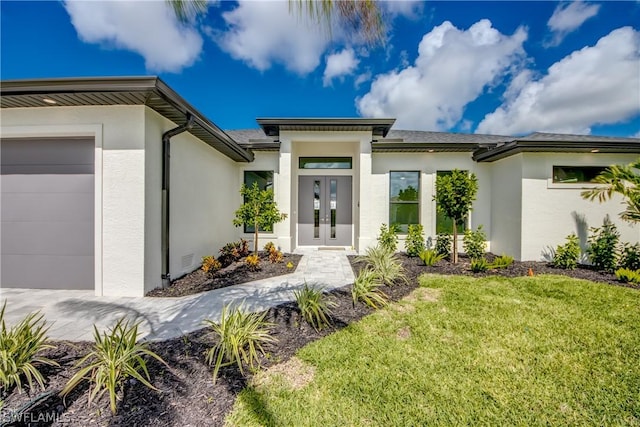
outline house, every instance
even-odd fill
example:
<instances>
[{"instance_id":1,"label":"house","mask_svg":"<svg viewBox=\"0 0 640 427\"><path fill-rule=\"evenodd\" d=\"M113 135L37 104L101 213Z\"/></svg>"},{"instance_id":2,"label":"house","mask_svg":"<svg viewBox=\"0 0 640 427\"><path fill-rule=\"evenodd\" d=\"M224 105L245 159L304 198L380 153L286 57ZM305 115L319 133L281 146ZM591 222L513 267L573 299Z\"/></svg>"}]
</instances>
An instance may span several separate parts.
<instances>
[{"instance_id":1,"label":"house","mask_svg":"<svg viewBox=\"0 0 640 427\"><path fill-rule=\"evenodd\" d=\"M578 232L584 242L587 227L599 226L607 214L617 223L624 241L640 241L640 229L619 221L617 213L623 209L616 201L602 204L583 200L579 194L591 178L609 164L626 164L640 156L640 139L534 133L523 137L392 130L394 119L343 118L327 119L283 118L258 118L259 129L224 132L155 76L7 81L1 83L0 185L1 197L1 287L93 289L97 295L141 296L150 290L199 267L203 255L215 254L225 242L254 237L250 229L232 227L232 219L241 202L239 191L242 182L273 188L278 207L289 216L260 239L273 242L286 252L302 246L353 247L360 251L374 244L381 223L398 223L405 231L407 224L421 223L428 238L451 227L437 212L433 199L436 176L456 168L476 173L480 190L466 227L484 226L491 252L507 253L521 260L540 260L550 246L560 244L568 233Z\"/></svg>"}]
</instances>

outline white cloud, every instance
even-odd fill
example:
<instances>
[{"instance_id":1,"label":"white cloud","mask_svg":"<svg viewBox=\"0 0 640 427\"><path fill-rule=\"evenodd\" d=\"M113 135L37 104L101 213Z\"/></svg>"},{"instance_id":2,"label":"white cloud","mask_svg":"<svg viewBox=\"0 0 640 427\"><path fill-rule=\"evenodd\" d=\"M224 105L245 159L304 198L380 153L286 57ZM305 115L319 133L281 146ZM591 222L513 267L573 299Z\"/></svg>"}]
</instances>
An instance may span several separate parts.
<instances>
[{"instance_id":1,"label":"white cloud","mask_svg":"<svg viewBox=\"0 0 640 427\"><path fill-rule=\"evenodd\" d=\"M372 77L372 74L370 70L367 70L367 71L357 76L354 82L354 86L356 89L360 87L363 83L370 81Z\"/></svg>"},{"instance_id":2,"label":"white cloud","mask_svg":"<svg viewBox=\"0 0 640 427\"><path fill-rule=\"evenodd\" d=\"M66 1L64 5L81 40L87 43L95 43L135 52L141 55L145 60L145 65L148 70L160 72L179 72L182 68L192 65L197 59L202 49L203 40L196 30L180 24L173 13L164 1Z\"/></svg>"},{"instance_id":3,"label":"white cloud","mask_svg":"<svg viewBox=\"0 0 640 427\"><path fill-rule=\"evenodd\" d=\"M387 0L380 3L384 12L386 12L394 16L403 16L410 19L416 19L422 14L424 6L424 1L406 0Z\"/></svg>"},{"instance_id":4,"label":"white cloud","mask_svg":"<svg viewBox=\"0 0 640 427\"><path fill-rule=\"evenodd\" d=\"M478 125L477 133L520 134L535 131L578 133L589 133L592 125L618 123L640 113L640 33L628 26L615 30L600 39L595 46L587 47L574 52L552 65L545 76L535 78L532 73L524 73L514 80L511 87L505 94L505 103L490 114Z\"/></svg>"},{"instance_id":5,"label":"white cloud","mask_svg":"<svg viewBox=\"0 0 640 427\"><path fill-rule=\"evenodd\" d=\"M343 77L354 73L360 61L355 56L354 49L348 48L338 53L335 53L328 56L326 62L326 66L323 78L323 84L325 87L330 85L333 79L337 77Z\"/></svg>"},{"instance_id":6,"label":"white cloud","mask_svg":"<svg viewBox=\"0 0 640 427\"><path fill-rule=\"evenodd\" d=\"M584 22L598 13L600 5L589 5L579 0L570 3L558 4L547 24L553 35L552 39L549 45L556 46L561 43L565 36L580 27Z\"/></svg>"},{"instance_id":7,"label":"white cloud","mask_svg":"<svg viewBox=\"0 0 640 427\"><path fill-rule=\"evenodd\" d=\"M448 130L460 121L465 106L481 95L486 88L496 83L515 68L524 56L522 45L527 36L526 30L520 28L511 36L504 35L493 28L489 20L481 20L465 31L457 29L448 21L434 28L423 37L419 45L419 55L414 64L376 77L369 92L356 101L359 113L364 116L375 117L397 117L396 128L435 130Z\"/></svg>"},{"instance_id":8,"label":"white cloud","mask_svg":"<svg viewBox=\"0 0 640 427\"><path fill-rule=\"evenodd\" d=\"M311 22L302 14L291 13L287 1L254 1L240 0L236 8L222 15L228 27L224 31L218 32L214 39L220 46L234 58L245 61L252 67L262 71L268 69L275 63L281 64L289 70L303 75L316 69L320 63L320 59L329 44L329 38L316 22Z\"/></svg>"}]
</instances>

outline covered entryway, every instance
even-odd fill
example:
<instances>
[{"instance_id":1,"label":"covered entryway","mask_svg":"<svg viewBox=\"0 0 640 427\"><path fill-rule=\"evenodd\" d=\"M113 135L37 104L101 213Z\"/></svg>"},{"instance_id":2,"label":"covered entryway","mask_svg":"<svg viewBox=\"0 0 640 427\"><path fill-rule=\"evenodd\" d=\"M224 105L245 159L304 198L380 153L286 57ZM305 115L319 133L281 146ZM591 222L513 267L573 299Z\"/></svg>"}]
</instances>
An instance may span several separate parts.
<instances>
[{"instance_id":1,"label":"covered entryway","mask_svg":"<svg viewBox=\"0 0 640 427\"><path fill-rule=\"evenodd\" d=\"M304 246L352 246L352 176L299 176L298 215L298 244Z\"/></svg>"},{"instance_id":2,"label":"covered entryway","mask_svg":"<svg viewBox=\"0 0 640 427\"><path fill-rule=\"evenodd\" d=\"M0 286L5 287L60 289L94 289L94 139L82 138L21 138L0 140L0 269Z\"/></svg>"}]
</instances>

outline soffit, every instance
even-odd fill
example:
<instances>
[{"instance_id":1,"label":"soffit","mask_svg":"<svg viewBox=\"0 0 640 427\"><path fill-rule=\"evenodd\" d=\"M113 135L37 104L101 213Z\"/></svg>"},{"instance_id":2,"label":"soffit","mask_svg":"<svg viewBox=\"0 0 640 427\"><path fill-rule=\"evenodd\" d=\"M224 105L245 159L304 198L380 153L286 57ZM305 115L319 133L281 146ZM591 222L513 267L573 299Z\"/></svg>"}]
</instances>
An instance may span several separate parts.
<instances>
[{"instance_id":1,"label":"soffit","mask_svg":"<svg viewBox=\"0 0 640 427\"><path fill-rule=\"evenodd\" d=\"M186 123L187 112L194 117L194 125L189 132L223 154L238 162L253 161L253 155L238 144L230 137L193 107L157 77L117 77L113 78L93 78L3 81L0 85L0 108L29 108L44 107L48 108L88 106L129 105L145 105L178 125ZM54 100L55 104L46 103L43 99Z\"/></svg>"}]
</instances>

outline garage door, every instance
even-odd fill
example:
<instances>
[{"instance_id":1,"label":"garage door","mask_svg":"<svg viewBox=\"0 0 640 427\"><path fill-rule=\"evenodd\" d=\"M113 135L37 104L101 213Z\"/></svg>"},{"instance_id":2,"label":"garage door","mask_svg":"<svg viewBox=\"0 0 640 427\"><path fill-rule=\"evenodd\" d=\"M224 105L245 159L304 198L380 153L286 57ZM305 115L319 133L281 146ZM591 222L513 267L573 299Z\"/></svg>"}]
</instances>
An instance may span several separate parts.
<instances>
[{"instance_id":1,"label":"garage door","mask_svg":"<svg viewBox=\"0 0 640 427\"><path fill-rule=\"evenodd\" d=\"M5 287L60 289L94 289L94 140L82 139L0 139L0 286Z\"/></svg>"}]
</instances>

